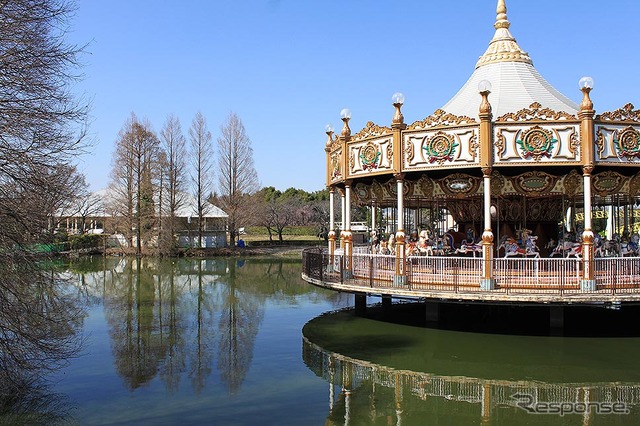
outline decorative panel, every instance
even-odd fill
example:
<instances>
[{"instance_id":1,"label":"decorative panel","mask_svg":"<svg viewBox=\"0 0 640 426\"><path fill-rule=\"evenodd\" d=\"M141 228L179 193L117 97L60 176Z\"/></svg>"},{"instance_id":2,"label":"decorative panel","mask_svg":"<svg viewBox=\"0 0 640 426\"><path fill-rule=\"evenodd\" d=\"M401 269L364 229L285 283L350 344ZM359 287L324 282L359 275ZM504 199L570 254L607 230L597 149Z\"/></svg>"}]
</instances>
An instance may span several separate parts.
<instances>
[{"instance_id":1,"label":"decorative panel","mask_svg":"<svg viewBox=\"0 0 640 426\"><path fill-rule=\"evenodd\" d=\"M404 152L403 171L410 171L437 168L466 167L478 164L479 148L478 144L477 127L467 127L465 128L444 129L419 132L404 132Z\"/></svg>"},{"instance_id":2,"label":"decorative panel","mask_svg":"<svg viewBox=\"0 0 640 426\"><path fill-rule=\"evenodd\" d=\"M640 126L609 125L595 124L596 136L595 159L596 163L614 163L620 165L635 165L640 166Z\"/></svg>"},{"instance_id":3,"label":"decorative panel","mask_svg":"<svg viewBox=\"0 0 640 426\"><path fill-rule=\"evenodd\" d=\"M574 164L580 161L579 124L565 124L552 126L541 124L531 124L525 125L516 124L505 126L496 126L494 132L494 156L496 164L512 164L516 165L536 163L557 164Z\"/></svg>"},{"instance_id":4,"label":"decorative panel","mask_svg":"<svg viewBox=\"0 0 640 426\"><path fill-rule=\"evenodd\" d=\"M392 135L387 135L379 138L361 141L349 142L348 146L349 156L349 176L351 177L364 175L376 172L388 171L392 169Z\"/></svg>"}]
</instances>

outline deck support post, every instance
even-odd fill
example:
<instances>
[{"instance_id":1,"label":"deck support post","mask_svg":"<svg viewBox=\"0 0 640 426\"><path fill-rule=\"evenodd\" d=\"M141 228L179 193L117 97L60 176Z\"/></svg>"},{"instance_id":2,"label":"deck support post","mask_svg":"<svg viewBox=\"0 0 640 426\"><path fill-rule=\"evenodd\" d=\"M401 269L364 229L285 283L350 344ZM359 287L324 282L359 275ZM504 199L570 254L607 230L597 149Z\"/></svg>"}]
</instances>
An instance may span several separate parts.
<instances>
[{"instance_id":1,"label":"deck support post","mask_svg":"<svg viewBox=\"0 0 640 426\"><path fill-rule=\"evenodd\" d=\"M440 303L436 301L430 300L425 301L425 310L426 314L425 318L428 323L435 323L439 322L439 316L440 318L439 311Z\"/></svg>"},{"instance_id":2,"label":"deck support post","mask_svg":"<svg viewBox=\"0 0 640 426\"><path fill-rule=\"evenodd\" d=\"M361 316L359 315L364 315L366 312L367 297L366 294L362 293L356 293L354 302L355 310L356 315Z\"/></svg>"},{"instance_id":3,"label":"deck support post","mask_svg":"<svg viewBox=\"0 0 640 426\"><path fill-rule=\"evenodd\" d=\"M382 307L384 311L388 311L391 308L392 304L392 297L390 296L382 296Z\"/></svg>"},{"instance_id":4,"label":"deck support post","mask_svg":"<svg viewBox=\"0 0 640 426\"><path fill-rule=\"evenodd\" d=\"M554 306L550 306L549 317L549 324L553 335L557 332L561 332L564 328L564 306L556 305L552 305Z\"/></svg>"}]
</instances>

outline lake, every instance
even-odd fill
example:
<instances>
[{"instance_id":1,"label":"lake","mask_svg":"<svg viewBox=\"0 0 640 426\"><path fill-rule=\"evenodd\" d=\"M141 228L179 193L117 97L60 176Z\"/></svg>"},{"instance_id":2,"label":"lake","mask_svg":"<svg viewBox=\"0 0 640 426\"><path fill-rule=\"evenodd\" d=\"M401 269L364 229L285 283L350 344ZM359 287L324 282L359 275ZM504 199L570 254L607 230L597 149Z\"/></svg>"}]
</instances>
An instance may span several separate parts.
<instances>
[{"instance_id":1,"label":"lake","mask_svg":"<svg viewBox=\"0 0 640 426\"><path fill-rule=\"evenodd\" d=\"M301 264L298 259L274 258L154 259L96 258L78 260L59 268L85 310L82 331L83 345L79 354L64 367L54 372L46 399L49 410L58 410L64 423L87 425L155 424L164 425L213 425L433 424L640 424L640 366L640 338L634 336L602 337L557 337L535 334L525 335L425 326L419 304L395 304L386 310L372 306L364 318L352 314L353 296L317 288L300 280ZM483 312L475 308L469 322L483 322ZM464 316L464 306L452 315Z\"/></svg>"}]
</instances>

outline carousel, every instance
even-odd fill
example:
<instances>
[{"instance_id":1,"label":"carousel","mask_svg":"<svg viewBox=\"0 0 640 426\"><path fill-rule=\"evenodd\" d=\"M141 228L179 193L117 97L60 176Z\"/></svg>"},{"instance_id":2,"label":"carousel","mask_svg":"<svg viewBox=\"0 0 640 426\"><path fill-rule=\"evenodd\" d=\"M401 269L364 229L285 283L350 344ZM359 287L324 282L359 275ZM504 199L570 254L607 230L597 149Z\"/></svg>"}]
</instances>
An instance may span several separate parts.
<instances>
[{"instance_id":1,"label":"carousel","mask_svg":"<svg viewBox=\"0 0 640 426\"><path fill-rule=\"evenodd\" d=\"M404 96L398 92L392 96L393 114L389 127L370 123L353 135L349 126L350 110L341 111L343 127L337 136L328 125L326 145L326 183L331 195L328 247L322 250L308 250L303 253L303 278L312 284L352 293L437 300L566 304L571 303L597 303L610 306L640 301L640 251L638 245L640 225L640 111L628 103L618 110L596 114L590 95L594 80L587 76L579 80L582 101L577 104L551 86L537 71L530 57L511 35L505 0L498 1L494 36L466 83L444 106L425 119L406 124L402 112ZM354 246L351 225L352 206L366 206L369 210L370 244ZM340 203L340 219L336 220L336 205Z\"/></svg>"}]
</instances>

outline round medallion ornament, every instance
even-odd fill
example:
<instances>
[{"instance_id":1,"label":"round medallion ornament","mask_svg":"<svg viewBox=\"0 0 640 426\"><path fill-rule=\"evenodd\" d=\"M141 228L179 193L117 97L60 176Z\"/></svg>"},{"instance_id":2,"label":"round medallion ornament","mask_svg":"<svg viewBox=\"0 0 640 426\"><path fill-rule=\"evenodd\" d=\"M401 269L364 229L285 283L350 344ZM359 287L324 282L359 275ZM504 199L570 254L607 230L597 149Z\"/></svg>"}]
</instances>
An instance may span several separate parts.
<instances>
[{"instance_id":1,"label":"round medallion ornament","mask_svg":"<svg viewBox=\"0 0 640 426\"><path fill-rule=\"evenodd\" d=\"M631 127L626 127L620 134L618 138L614 138L614 144L619 158L625 158L630 161L636 158L640 158L640 133L635 129Z\"/></svg>"},{"instance_id":2,"label":"round medallion ornament","mask_svg":"<svg viewBox=\"0 0 640 426\"><path fill-rule=\"evenodd\" d=\"M361 151L360 158L363 170L370 170L378 168L381 154L377 146L370 142L364 147L365 148Z\"/></svg>"},{"instance_id":3,"label":"round medallion ornament","mask_svg":"<svg viewBox=\"0 0 640 426\"><path fill-rule=\"evenodd\" d=\"M439 130L433 137L427 139L423 147L427 157L428 162L432 163L436 162L441 165L446 161L453 161L455 156L456 149L458 145L454 140L453 136L447 134Z\"/></svg>"},{"instance_id":4,"label":"round medallion ornament","mask_svg":"<svg viewBox=\"0 0 640 426\"><path fill-rule=\"evenodd\" d=\"M525 131L521 139L517 139L516 142L520 147L523 158L527 159L532 158L536 161L538 161L543 157L550 158L553 149L557 139L553 138L552 132L539 126L535 126Z\"/></svg>"}]
</instances>

